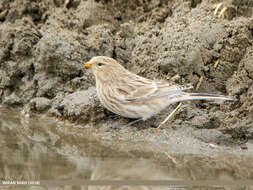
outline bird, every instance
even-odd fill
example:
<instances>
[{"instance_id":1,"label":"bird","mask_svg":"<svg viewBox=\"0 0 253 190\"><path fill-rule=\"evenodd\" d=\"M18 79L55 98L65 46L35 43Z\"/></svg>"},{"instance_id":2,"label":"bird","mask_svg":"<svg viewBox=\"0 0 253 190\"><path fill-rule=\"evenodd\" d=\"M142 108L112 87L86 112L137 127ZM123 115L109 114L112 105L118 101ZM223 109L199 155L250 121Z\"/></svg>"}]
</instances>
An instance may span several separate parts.
<instances>
[{"instance_id":1,"label":"bird","mask_svg":"<svg viewBox=\"0 0 253 190\"><path fill-rule=\"evenodd\" d=\"M143 120L144 121L159 113L173 103L191 100L213 100L217 99L224 100L235 100L233 97L206 93L196 93L184 92L194 87L190 84L184 85L179 85L164 81L154 80L148 79L133 73L126 69L114 59L106 56L95 56L83 65L87 69L91 69L93 74L95 77L97 94L100 101L105 108L116 114L127 118L136 119L135 121Z\"/></svg>"}]
</instances>

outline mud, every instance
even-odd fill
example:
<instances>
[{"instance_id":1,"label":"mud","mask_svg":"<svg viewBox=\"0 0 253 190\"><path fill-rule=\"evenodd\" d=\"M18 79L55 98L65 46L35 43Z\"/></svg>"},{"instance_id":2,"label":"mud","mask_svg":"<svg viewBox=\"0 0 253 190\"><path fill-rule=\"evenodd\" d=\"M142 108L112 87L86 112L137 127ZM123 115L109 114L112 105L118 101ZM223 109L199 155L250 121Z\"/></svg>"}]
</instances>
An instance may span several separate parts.
<instances>
[{"instance_id":1,"label":"mud","mask_svg":"<svg viewBox=\"0 0 253 190\"><path fill-rule=\"evenodd\" d=\"M187 130L182 128L185 132L183 136L172 132L169 136L162 131L156 136L164 142L154 140L150 141L152 130L143 135L141 131L132 132L130 135L134 138L130 141L123 131L119 131L117 136L113 140L107 139L101 140L98 130L92 127L85 128L81 125L76 125L68 123L64 123L60 121L56 122L54 118L45 117L45 115L31 118L25 117L16 109L8 109L0 107L0 135L1 139L0 178L6 180L23 180L27 181L58 180L154 180L206 180L231 181L243 179L252 179L253 160L252 155L253 150L252 147L247 151L222 146L208 145L196 139L193 142L188 134L191 129ZM124 188L122 186L117 188L107 188L110 189L169 189L165 186L161 187L157 186L133 187ZM27 189L27 187L16 187L10 186L3 189ZM100 186L92 186L92 188L83 187L79 189L104 189ZM46 188L40 185L40 189L49 189L53 187ZM230 187L227 189L238 189L238 185L234 188ZM198 154L198 149L202 149L202 153ZM38 189L38 187L29 187L29 189ZM195 187L186 187L192 189L199 189ZM56 189L66 189L65 186ZM213 134L217 133L212 130ZM186 147L183 151L182 147ZM210 189L211 185L207 187Z\"/></svg>"},{"instance_id":2,"label":"mud","mask_svg":"<svg viewBox=\"0 0 253 190\"><path fill-rule=\"evenodd\" d=\"M156 141L161 142L174 138L171 133L176 134L183 137L189 131L184 143L199 143L221 145L240 148L242 144L250 147L253 136L253 67L252 63L253 15L253 4L251 0L242 1L232 0L223 4L227 9L223 15L219 17L221 10L214 16L214 8L218 1L209 0L201 1L194 0L178 1L151 0L145 1L136 0L132 1L79 0L65 1L56 0L34 1L2 0L0 4L0 103L8 106L22 108L25 115L30 115L43 113L62 120L68 120L84 126L91 126L98 130L101 139L105 138L113 140L115 136L125 138L132 142L134 134L141 136L141 140L148 142ZM231 95L238 99L234 102L206 102L200 101L186 102L180 111L174 118L159 130L165 136L160 138L157 131L151 127L158 124L175 108L174 104L164 112L144 123L138 123L132 127L119 130L113 130L108 127L128 122L128 119L116 117L102 107L96 96L94 76L83 68L83 62L98 54L113 57L131 71L148 78L166 80L180 84L190 83L197 87L199 92L206 92ZM198 145L197 152L202 152Z\"/></svg>"}]
</instances>

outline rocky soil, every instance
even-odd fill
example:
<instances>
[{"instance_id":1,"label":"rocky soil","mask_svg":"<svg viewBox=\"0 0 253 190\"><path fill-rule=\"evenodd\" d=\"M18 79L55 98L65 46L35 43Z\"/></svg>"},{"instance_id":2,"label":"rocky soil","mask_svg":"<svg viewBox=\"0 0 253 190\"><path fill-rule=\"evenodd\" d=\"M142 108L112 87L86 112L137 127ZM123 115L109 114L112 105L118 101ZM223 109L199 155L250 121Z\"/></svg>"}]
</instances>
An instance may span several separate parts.
<instances>
[{"instance_id":1,"label":"rocky soil","mask_svg":"<svg viewBox=\"0 0 253 190\"><path fill-rule=\"evenodd\" d=\"M24 0L1 0L0 5L0 103L8 106L22 108L24 114L28 115L44 113L62 120L66 120L96 129L96 134L106 139L122 138L128 141L168 141L168 137L175 138L180 136L184 147L184 141L183 137L191 139L186 141L190 147L192 142L231 146L245 144L241 147L246 150L253 137L253 0L236 0L224 1L221 7L214 12L219 2L212 0L185 0L181 1L173 0L135 0L131 1L117 0L54 0L34 1ZM125 128L119 131L108 127L122 123L127 123L127 119L118 117L103 108L97 99L94 78L91 73L84 69L83 63L96 55L103 55L113 57L131 71L148 78L166 80L180 84L192 83L199 92L206 92L230 95L236 97L238 101L230 102L208 102L204 101L186 102L174 118L157 131L153 126L159 124L177 105L170 106L166 111L144 123L139 123L131 127ZM224 7L227 9L221 14Z\"/></svg>"}]
</instances>

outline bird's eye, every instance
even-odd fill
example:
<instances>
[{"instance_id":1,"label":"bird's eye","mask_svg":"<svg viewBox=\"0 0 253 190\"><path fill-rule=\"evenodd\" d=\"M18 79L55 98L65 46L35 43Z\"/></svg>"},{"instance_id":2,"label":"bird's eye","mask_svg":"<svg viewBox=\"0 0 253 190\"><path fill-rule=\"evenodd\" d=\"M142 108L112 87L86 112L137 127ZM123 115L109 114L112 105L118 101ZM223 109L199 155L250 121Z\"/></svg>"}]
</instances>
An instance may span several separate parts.
<instances>
[{"instance_id":1,"label":"bird's eye","mask_svg":"<svg viewBox=\"0 0 253 190\"><path fill-rule=\"evenodd\" d=\"M98 66L103 66L105 64L101 63L98 63Z\"/></svg>"}]
</instances>

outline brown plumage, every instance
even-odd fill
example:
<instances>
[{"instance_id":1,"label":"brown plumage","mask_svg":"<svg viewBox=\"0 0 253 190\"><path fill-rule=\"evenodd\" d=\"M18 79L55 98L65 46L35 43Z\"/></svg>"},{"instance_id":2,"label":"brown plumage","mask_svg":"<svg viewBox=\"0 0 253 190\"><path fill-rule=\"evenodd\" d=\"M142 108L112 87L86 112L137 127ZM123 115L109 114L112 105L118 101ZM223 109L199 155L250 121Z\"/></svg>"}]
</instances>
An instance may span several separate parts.
<instances>
[{"instance_id":1,"label":"brown plumage","mask_svg":"<svg viewBox=\"0 0 253 190\"><path fill-rule=\"evenodd\" d=\"M199 100L204 99L211 100L215 99L230 100L234 100L234 98L227 96L218 95L203 93L188 93L184 91L193 87L189 85L184 86L174 85L167 82L150 80L132 73L119 64L117 61L111 58L103 56L98 56L92 58L89 62L85 63L85 68L91 68L95 76L97 93L100 100L104 107L119 115L130 118L140 118L145 120L161 111L171 104L174 103L189 100Z\"/></svg>"}]
</instances>

